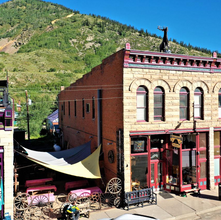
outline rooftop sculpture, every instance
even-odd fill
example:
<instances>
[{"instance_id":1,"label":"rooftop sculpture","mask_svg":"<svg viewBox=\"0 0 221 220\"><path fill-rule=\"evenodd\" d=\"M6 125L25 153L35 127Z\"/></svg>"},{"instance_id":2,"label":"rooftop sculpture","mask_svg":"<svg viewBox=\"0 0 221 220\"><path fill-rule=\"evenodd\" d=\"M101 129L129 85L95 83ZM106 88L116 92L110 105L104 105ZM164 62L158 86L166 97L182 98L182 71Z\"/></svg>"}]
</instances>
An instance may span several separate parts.
<instances>
[{"instance_id":1,"label":"rooftop sculpture","mask_svg":"<svg viewBox=\"0 0 221 220\"><path fill-rule=\"evenodd\" d=\"M160 45L160 52L172 53L171 52L169 49L169 43L167 35L168 29L168 27L163 27L162 29L159 25L158 28L158 29L164 32L163 40L161 44Z\"/></svg>"}]
</instances>

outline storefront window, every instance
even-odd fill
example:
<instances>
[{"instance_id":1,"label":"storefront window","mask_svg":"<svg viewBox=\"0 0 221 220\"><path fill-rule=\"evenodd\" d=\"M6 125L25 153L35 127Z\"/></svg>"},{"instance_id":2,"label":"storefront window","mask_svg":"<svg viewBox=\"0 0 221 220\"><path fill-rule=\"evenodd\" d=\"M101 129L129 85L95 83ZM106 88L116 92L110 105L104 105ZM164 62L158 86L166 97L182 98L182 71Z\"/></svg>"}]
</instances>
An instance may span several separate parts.
<instances>
[{"instance_id":1,"label":"storefront window","mask_svg":"<svg viewBox=\"0 0 221 220\"><path fill-rule=\"evenodd\" d=\"M220 146L220 132L214 132L214 146Z\"/></svg>"},{"instance_id":2,"label":"storefront window","mask_svg":"<svg viewBox=\"0 0 221 220\"><path fill-rule=\"evenodd\" d=\"M214 176L220 176L220 158L216 158L218 159L214 159Z\"/></svg>"},{"instance_id":3,"label":"storefront window","mask_svg":"<svg viewBox=\"0 0 221 220\"><path fill-rule=\"evenodd\" d=\"M151 144L150 148L153 149L159 149L163 147L164 140L164 136L162 135L155 135L151 136Z\"/></svg>"},{"instance_id":4,"label":"storefront window","mask_svg":"<svg viewBox=\"0 0 221 220\"><path fill-rule=\"evenodd\" d=\"M200 158L206 158L206 151L201 151L199 152L200 154Z\"/></svg>"},{"instance_id":5,"label":"storefront window","mask_svg":"<svg viewBox=\"0 0 221 220\"><path fill-rule=\"evenodd\" d=\"M138 187L143 187L147 186L147 176L148 168L147 159L147 155L134 155L136 156L131 156L131 173L132 187L136 185Z\"/></svg>"},{"instance_id":6,"label":"storefront window","mask_svg":"<svg viewBox=\"0 0 221 220\"><path fill-rule=\"evenodd\" d=\"M151 160L158 160L162 159L162 152L152 152L151 155Z\"/></svg>"},{"instance_id":7,"label":"storefront window","mask_svg":"<svg viewBox=\"0 0 221 220\"><path fill-rule=\"evenodd\" d=\"M151 183L155 183L155 179L154 176L155 178L154 171L154 164L151 164Z\"/></svg>"},{"instance_id":8,"label":"storefront window","mask_svg":"<svg viewBox=\"0 0 221 220\"><path fill-rule=\"evenodd\" d=\"M206 148L207 146L207 141L206 143L207 138L207 134L205 133L200 133L199 136L199 148Z\"/></svg>"},{"instance_id":9,"label":"storefront window","mask_svg":"<svg viewBox=\"0 0 221 220\"><path fill-rule=\"evenodd\" d=\"M206 173L207 175L206 168L206 162L201 162L200 165L200 178L206 178L207 177Z\"/></svg>"},{"instance_id":10,"label":"storefront window","mask_svg":"<svg viewBox=\"0 0 221 220\"><path fill-rule=\"evenodd\" d=\"M183 151L182 154L182 169L183 185L189 184L196 183L196 151L190 150L192 151Z\"/></svg>"},{"instance_id":11,"label":"storefront window","mask_svg":"<svg viewBox=\"0 0 221 220\"><path fill-rule=\"evenodd\" d=\"M216 156L220 156L220 148L218 147L219 148L214 148L214 155Z\"/></svg>"},{"instance_id":12,"label":"storefront window","mask_svg":"<svg viewBox=\"0 0 221 220\"><path fill-rule=\"evenodd\" d=\"M191 134L187 135L183 135L183 140L182 149L191 149L196 148L196 135L194 134Z\"/></svg>"},{"instance_id":13,"label":"storefront window","mask_svg":"<svg viewBox=\"0 0 221 220\"><path fill-rule=\"evenodd\" d=\"M174 150L167 150L166 154L167 156L167 160L168 164L167 162L168 174L168 180L165 182L177 185L179 184L179 152L177 148L172 149Z\"/></svg>"},{"instance_id":14,"label":"storefront window","mask_svg":"<svg viewBox=\"0 0 221 220\"><path fill-rule=\"evenodd\" d=\"M220 182L220 166L221 168L220 161L221 163L220 159L221 157L220 146L220 131L216 131L215 133L214 131L214 173L215 185L218 185Z\"/></svg>"},{"instance_id":15,"label":"storefront window","mask_svg":"<svg viewBox=\"0 0 221 220\"><path fill-rule=\"evenodd\" d=\"M158 182L161 183L162 181L162 163L158 163Z\"/></svg>"}]
</instances>

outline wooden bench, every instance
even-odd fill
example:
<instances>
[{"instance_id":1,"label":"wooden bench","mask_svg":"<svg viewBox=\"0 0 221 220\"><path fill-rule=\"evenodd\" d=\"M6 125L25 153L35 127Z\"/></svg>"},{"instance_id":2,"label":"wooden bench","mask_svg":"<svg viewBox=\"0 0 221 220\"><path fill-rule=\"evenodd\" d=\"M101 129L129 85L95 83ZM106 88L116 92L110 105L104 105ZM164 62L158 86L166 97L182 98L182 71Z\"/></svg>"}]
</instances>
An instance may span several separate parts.
<instances>
[{"instance_id":1,"label":"wooden bench","mask_svg":"<svg viewBox=\"0 0 221 220\"><path fill-rule=\"evenodd\" d=\"M45 179L40 179L30 180L26 180L25 185L26 187L30 187L34 186L43 185L49 182L53 181L53 178L43 178Z\"/></svg>"},{"instance_id":2,"label":"wooden bench","mask_svg":"<svg viewBox=\"0 0 221 220\"><path fill-rule=\"evenodd\" d=\"M126 205L128 210L129 210L129 206L131 205L135 205L139 206L139 191L134 191L130 192L126 192L126 194L125 192L124 209Z\"/></svg>"},{"instance_id":3,"label":"wooden bench","mask_svg":"<svg viewBox=\"0 0 221 220\"><path fill-rule=\"evenodd\" d=\"M143 203L146 202L150 203L151 204L157 204L157 197L156 193L153 192L153 188L145 188L147 189L135 190L137 191L127 192L125 193L124 208L127 207L128 211L130 205L135 205L139 206L141 204L143 208Z\"/></svg>"},{"instance_id":4,"label":"wooden bench","mask_svg":"<svg viewBox=\"0 0 221 220\"><path fill-rule=\"evenodd\" d=\"M200 195L200 190L202 189L198 188L191 188L193 189L188 189L183 191L182 194L183 195L187 196L188 193L196 193L199 197Z\"/></svg>"},{"instance_id":5,"label":"wooden bench","mask_svg":"<svg viewBox=\"0 0 221 220\"><path fill-rule=\"evenodd\" d=\"M47 191L48 189L48 191L52 190L57 191L57 187L54 185L46 185L42 186L35 186L27 188L26 193L32 192L30 193L41 191Z\"/></svg>"},{"instance_id":6,"label":"wooden bench","mask_svg":"<svg viewBox=\"0 0 221 220\"><path fill-rule=\"evenodd\" d=\"M141 203L142 205L143 208L143 204L145 202L151 203L149 204L157 204L157 197L156 193L153 192L153 188L145 188L147 189L143 189L139 190L139 203Z\"/></svg>"},{"instance_id":7,"label":"wooden bench","mask_svg":"<svg viewBox=\"0 0 221 220\"><path fill-rule=\"evenodd\" d=\"M65 190L76 188L81 188L87 186L89 186L89 184L88 180L84 179L86 180L79 180L70 182L66 182L65 185Z\"/></svg>"}]
</instances>

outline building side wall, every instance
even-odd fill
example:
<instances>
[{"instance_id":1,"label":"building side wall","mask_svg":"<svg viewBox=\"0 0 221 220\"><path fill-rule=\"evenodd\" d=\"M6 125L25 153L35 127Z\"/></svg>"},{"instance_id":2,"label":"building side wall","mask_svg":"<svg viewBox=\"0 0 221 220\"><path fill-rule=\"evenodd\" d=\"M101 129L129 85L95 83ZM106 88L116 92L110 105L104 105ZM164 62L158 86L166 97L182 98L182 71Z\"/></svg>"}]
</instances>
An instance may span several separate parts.
<instances>
[{"instance_id":1,"label":"building side wall","mask_svg":"<svg viewBox=\"0 0 221 220\"><path fill-rule=\"evenodd\" d=\"M14 194L13 196L14 188L14 184L13 186L14 180L13 181L14 174L14 165L13 167L14 157L13 138L13 131L2 131L4 130L0 131L0 146L2 146L4 151L4 197L4 210L5 214L7 211L11 216L12 220L13 218L13 202Z\"/></svg>"},{"instance_id":2,"label":"building side wall","mask_svg":"<svg viewBox=\"0 0 221 220\"><path fill-rule=\"evenodd\" d=\"M221 119L218 118L218 92L221 86L220 74L216 73L191 72L150 69L128 68L124 68L124 107L123 111L124 119L124 152L125 162L124 166L125 172L124 176L125 178L125 190L130 191L130 151L131 153L130 144L130 131L152 131L182 129L193 129L194 127L199 128L210 128L210 140L213 136L212 131L214 127L220 127ZM148 122L137 122L136 117L136 89L142 85L148 89ZM165 91L165 121L159 122L154 121L154 100L153 94L155 86L161 86ZM182 87L188 88L190 93L190 120L186 121L180 121L179 116L179 92ZM197 120L195 124L194 123L193 113L194 91L197 87L201 87L203 89L204 111L204 120ZM213 161L214 155L212 154L214 146L212 139L209 145L210 159L209 157L210 167L210 176L213 176L214 165ZM209 186L215 186L212 181Z\"/></svg>"},{"instance_id":3,"label":"building side wall","mask_svg":"<svg viewBox=\"0 0 221 220\"><path fill-rule=\"evenodd\" d=\"M91 72L85 75L59 94L59 125L63 132L63 139L69 148L78 146L91 140L92 151L94 151L98 144L98 115L99 113L97 107L98 102L101 101L102 111L101 109L102 131L102 144L104 163L102 166L105 167L105 176L108 181L112 176L116 177L117 173L117 163L116 158L117 152L116 131L123 128L123 104L122 100L123 92L123 83L122 79L123 65L123 59L124 51L122 50L112 55L103 61L101 65L93 68ZM114 163L108 163L108 151L113 150L115 154L115 159ZM95 119L92 118L92 98L95 97ZM98 101L98 89L101 90L102 98ZM84 99L84 118L82 111L82 99ZM90 110L88 114L86 111L86 105L90 104ZM65 116L62 110L63 102L65 105ZM75 100L76 102L77 106L76 117L75 115ZM69 112L68 101L70 104L70 115Z\"/></svg>"}]
</instances>

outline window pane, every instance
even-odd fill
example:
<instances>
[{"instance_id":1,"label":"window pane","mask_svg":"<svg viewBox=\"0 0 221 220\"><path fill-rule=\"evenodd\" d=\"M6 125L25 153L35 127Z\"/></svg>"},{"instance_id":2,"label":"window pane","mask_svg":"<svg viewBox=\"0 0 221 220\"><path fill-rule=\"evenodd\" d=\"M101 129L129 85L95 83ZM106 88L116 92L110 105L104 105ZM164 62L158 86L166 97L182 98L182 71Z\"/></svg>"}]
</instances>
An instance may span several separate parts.
<instances>
[{"instance_id":1,"label":"window pane","mask_svg":"<svg viewBox=\"0 0 221 220\"><path fill-rule=\"evenodd\" d=\"M188 135L183 135L183 140L182 149L191 149L196 148L196 135L192 134Z\"/></svg>"},{"instance_id":2,"label":"window pane","mask_svg":"<svg viewBox=\"0 0 221 220\"><path fill-rule=\"evenodd\" d=\"M137 107L145 107L146 105L146 94L137 94Z\"/></svg>"},{"instance_id":3,"label":"window pane","mask_svg":"<svg viewBox=\"0 0 221 220\"><path fill-rule=\"evenodd\" d=\"M140 120L146 120L146 109L144 108L142 109L137 109L137 118L138 122Z\"/></svg>"},{"instance_id":4,"label":"window pane","mask_svg":"<svg viewBox=\"0 0 221 220\"><path fill-rule=\"evenodd\" d=\"M182 154L182 167L183 183L184 185L189 184L196 183L196 151L183 151Z\"/></svg>"},{"instance_id":5,"label":"window pane","mask_svg":"<svg viewBox=\"0 0 221 220\"><path fill-rule=\"evenodd\" d=\"M197 93L201 93L201 92L200 88L196 88L194 92Z\"/></svg>"},{"instance_id":6,"label":"window pane","mask_svg":"<svg viewBox=\"0 0 221 220\"><path fill-rule=\"evenodd\" d=\"M150 148L153 149L159 149L163 147L163 143L165 142L164 140L164 136L162 135L152 135L151 137L150 144L151 144Z\"/></svg>"},{"instance_id":7,"label":"window pane","mask_svg":"<svg viewBox=\"0 0 221 220\"><path fill-rule=\"evenodd\" d=\"M218 158L216 159L214 159L214 176L219 176L220 174L220 159Z\"/></svg>"},{"instance_id":8,"label":"window pane","mask_svg":"<svg viewBox=\"0 0 221 220\"><path fill-rule=\"evenodd\" d=\"M154 172L154 164L151 164L151 183L155 183Z\"/></svg>"},{"instance_id":9,"label":"window pane","mask_svg":"<svg viewBox=\"0 0 221 220\"><path fill-rule=\"evenodd\" d=\"M180 107L186 107L187 105L187 96L182 94L181 96L180 94Z\"/></svg>"},{"instance_id":10,"label":"window pane","mask_svg":"<svg viewBox=\"0 0 221 220\"><path fill-rule=\"evenodd\" d=\"M180 92L185 93L187 93L187 90L186 89L182 87L180 90Z\"/></svg>"},{"instance_id":11,"label":"window pane","mask_svg":"<svg viewBox=\"0 0 221 220\"><path fill-rule=\"evenodd\" d=\"M132 156L131 159L131 174L132 182L139 182L141 187L147 185L147 165L147 155L141 155L137 156Z\"/></svg>"},{"instance_id":12,"label":"window pane","mask_svg":"<svg viewBox=\"0 0 221 220\"><path fill-rule=\"evenodd\" d=\"M163 92L161 88L160 87L156 87L154 90L154 92Z\"/></svg>"},{"instance_id":13,"label":"window pane","mask_svg":"<svg viewBox=\"0 0 221 220\"><path fill-rule=\"evenodd\" d=\"M218 112L219 116L217 117L221 118L221 107L219 107Z\"/></svg>"},{"instance_id":14,"label":"window pane","mask_svg":"<svg viewBox=\"0 0 221 220\"><path fill-rule=\"evenodd\" d=\"M194 105L201 105L201 96L197 95L194 95Z\"/></svg>"},{"instance_id":15,"label":"window pane","mask_svg":"<svg viewBox=\"0 0 221 220\"><path fill-rule=\"evenodd\" d=\"M182 154L182 167L185 167L196 166L196 151L194 150L192 151L183 151Z\"/></svg>"},{"instance_id":16,"label":"window pane","mask_svg":"<svg viewBox=\"0 0 221 220\"><path fill-rule=\"evenodd\" d=\"M141 86L139 87L138 87L137 91L141 91L146 92L145 88Z\"/></svg>"},{"instance_id":17,"label":"window pane","mask_svg":"<svg viewBox=\"0 0 221 220\"><path fill-rule=\"evenodd\" d=\"M200 158L206 158L206 151L201 151L199 152L200 154Z\"/></svg>"},{"instance_id":18,"label":"window pane","mask_svg":"<svg viewBox=\"0 0 221 220\"><path fill-rule=\"evenodd\" d=\"M220 93L218 97L219 101L219 108L221 105L221 95Z\"/></svg>"},{"instance_id":19,"label":"window pane","mask_svg":"<svg viewBox=\"0 0 221 220\"><path fill-rule=\"evenodd\" d=\"M154 107L162 107L163 102L162 98L164 97L160 94L155 94L154 97Z\"/></svg>"},{"instance_id":20,"label":"window pane","mask_svg":"<svg viewBox=\"0 0 221 220\"><path fill-rule=\"evenodd\" d=\"M218 148L214 148L214 154L215 156L219 156L220 154L220 147L216 147Z\"/></svg>"},{"instance_id":21,"label":"window pane","mask_svg":"<svg viewBox=\"0 0 221 220\"><path fill-rule=\"evenodd\" d=\"M162 163L158 163L158 183L161 183L162 181Z\"/></svg>"},{"instance_id":22,"label":"window pane","mask_svg":"<svg viewBox=\"0 0 221 220\"><path fill-rule=\"evenodd\" d=\"M207 174L206 169L207 171L206 166L206 162L201 162L200 165L200 178L206 178L207 176Z\"/></svg>"},{"instance_id":23,"label":"window pane","mask_svg":"<svg viewBox=\"0 0 221 220\"><path fill-rule=\"evenodd\" d=\"M201 118L201 108L196 108L195 106L194 111L194 117Z\"/></svg>"},{"instance_id":24,"label":"window pane","mask_svg":"<svg viewBox=\"0 0 221 220\"><path fill-rule=\"evenodd\" d=\"M162 157L162 153L160 152L152 152L151 155L151 160L161 159Z\"/></svg>"},{"instance_id":25,"label":"window pane","mask_svg":"<svg viewBox=\"0 0 221 220\"><path fill-rule=\"evenodd\" d=\"M154 111L154 115L157 116L162 116L162 108L155 108Z\"/></svg>"},{"instance_id":26,"label":"window pane","mask_svg":"<svg viewBox=\"0 0 221 220\"><path fill-rule=\"evenodd\" d=\"M220 132L214 132L214 145L216 146L220 146Z\"/></svg>"},{"instance_id":27,"label":"window pane","mask_svg":"<svg viewBox=\"0 0 221 220\"><path fill-rule=\"evenodd\" d=\"M207 145L207 137L206 133L200 133L199 136L199 147L202 148L206 148L207 147L206 143Z\"/></svg>"},{"instance_id":28,"label":"window pane","mask_svg":"<svg viewBox=\"0 0 221 220\"><path fill-rule=\"evenodd\" d=\"M187 119L187 108L180 108L180 119Z\"/></svg>"}]
</instances>

